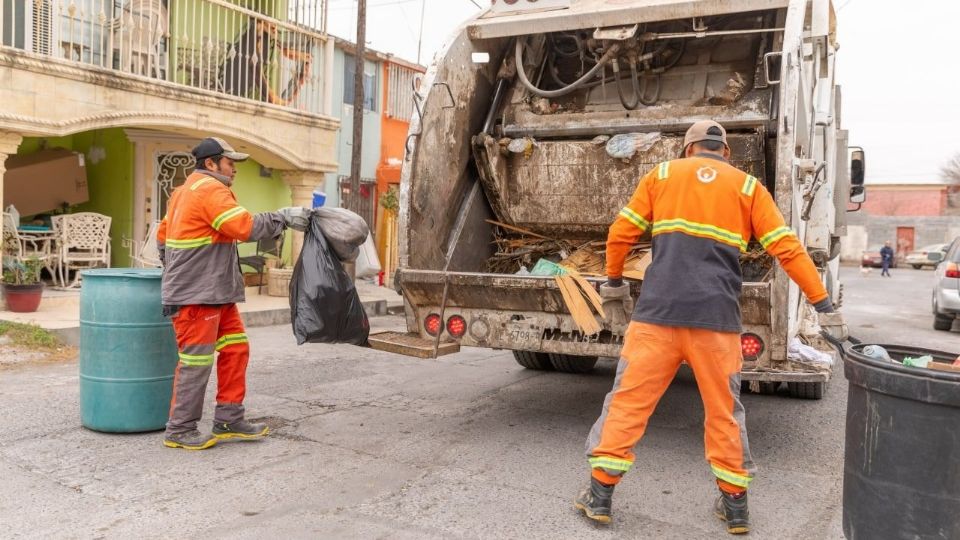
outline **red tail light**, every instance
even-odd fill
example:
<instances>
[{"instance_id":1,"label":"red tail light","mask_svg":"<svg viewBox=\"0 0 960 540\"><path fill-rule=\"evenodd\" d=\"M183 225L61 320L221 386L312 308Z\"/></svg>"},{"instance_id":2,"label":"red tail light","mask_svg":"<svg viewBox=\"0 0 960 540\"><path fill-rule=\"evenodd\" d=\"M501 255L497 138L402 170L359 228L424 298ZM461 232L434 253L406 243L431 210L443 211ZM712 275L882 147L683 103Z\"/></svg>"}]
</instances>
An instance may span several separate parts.
<instances>
[{"instance_id":1,"label":"red tail light","mask_svg":"<svg viewBox=\"0 0 960 540\"><path fill-rule=\"evenodd\" d=\"M452 315L447 321L446 328L448 333L455 338L460 338L465 334L467 327L465 319L459 315Z\"/></svg>"},{"instance_id":2,"label":"red tail light","mask_svg":"<svg viewBox=\"0 0 960 540\"><path fill-rule=\"evenodd\" d=\"M741 334L741 348L743 357L752 359L760 356L764 350L764 343L760 337L751 333Z\"/></svg>"},{"instance_id":3,"label":"red tail light","mask_svg":"<svg viewBox=\"0 0 960 540\"><path fill-rule=\"evenodd\" d=\"M425 318L424 322L424 326L427 333L432 336L436 336L439 335L442 329L442 321L440 315L435 313L431 313Z\"/></svg>"},{"instance_id":4,"label":"red tail light","mask_svg":"<svg viewBox=\"0 0 960 540\"><path fill-rule=\"evenodd\" d=\"M952 278L960 278L960 265L952 262L947 265L945 273L945 277Z\"/></svg>"}]
</instances>

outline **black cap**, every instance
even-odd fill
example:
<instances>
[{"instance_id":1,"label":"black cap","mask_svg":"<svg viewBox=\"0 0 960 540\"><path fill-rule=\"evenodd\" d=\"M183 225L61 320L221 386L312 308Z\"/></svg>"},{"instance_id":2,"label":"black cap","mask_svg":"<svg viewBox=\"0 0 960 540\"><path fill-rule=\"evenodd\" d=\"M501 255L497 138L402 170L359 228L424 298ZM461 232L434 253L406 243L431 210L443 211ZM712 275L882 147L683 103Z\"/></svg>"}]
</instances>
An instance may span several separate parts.
<instances>
[{"instance_id":1,"label":"black cap","mask_svg":"<svg viewBox=\"0 0 960 540\"><path fill-rule=\"evenodd\" d=\"M220 138L216 137L204 138L192 151L193 156L200 162L207 158L218 156L223 156L238 162L248 159L248 154L236 152L227 142Z\"/></svg>"}]
</instances>

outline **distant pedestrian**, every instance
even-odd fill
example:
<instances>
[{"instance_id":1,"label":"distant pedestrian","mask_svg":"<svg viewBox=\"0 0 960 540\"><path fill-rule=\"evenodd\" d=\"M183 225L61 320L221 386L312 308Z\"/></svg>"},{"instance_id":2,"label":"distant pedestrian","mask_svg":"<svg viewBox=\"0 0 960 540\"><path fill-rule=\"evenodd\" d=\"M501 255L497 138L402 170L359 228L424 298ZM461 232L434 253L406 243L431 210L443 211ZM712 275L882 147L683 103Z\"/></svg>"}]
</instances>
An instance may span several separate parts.
<instances>
[{"instance_id":1,"label":"distant pedestrian","mask_svg":"<svg viewBox=\"0 0 960 540\"><path fill-rule=\"evenodd\" d=\"M882 269L881 276L891 277L889 269L893 262L894 258L894 252L891 246L891 242L886 240L884 247L880 250Z\"/></svg>"}]
</instances>

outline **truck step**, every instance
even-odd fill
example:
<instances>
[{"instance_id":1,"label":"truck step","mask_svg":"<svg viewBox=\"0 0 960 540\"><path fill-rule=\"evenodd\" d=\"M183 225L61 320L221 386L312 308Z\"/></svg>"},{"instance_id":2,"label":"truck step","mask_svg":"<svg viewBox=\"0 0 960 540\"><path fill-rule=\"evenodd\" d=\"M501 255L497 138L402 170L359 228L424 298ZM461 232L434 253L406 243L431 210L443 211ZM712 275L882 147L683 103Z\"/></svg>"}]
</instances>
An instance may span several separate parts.
<instances>
[{"instance_id":1,"label":"truck step","mask_svg":"<svg viewBox=\"0 0 960 540\"><path fill-rule=\"evenodd\" d=\"M431 338L424 338L415 333L405 333L390 331L369 335L369 343L373 349L393 353L420 358L434 358L435 339ZM459 352L460 344L456 342L441 341L436 353L436 357Z\"/></svg>"}]
</instances>

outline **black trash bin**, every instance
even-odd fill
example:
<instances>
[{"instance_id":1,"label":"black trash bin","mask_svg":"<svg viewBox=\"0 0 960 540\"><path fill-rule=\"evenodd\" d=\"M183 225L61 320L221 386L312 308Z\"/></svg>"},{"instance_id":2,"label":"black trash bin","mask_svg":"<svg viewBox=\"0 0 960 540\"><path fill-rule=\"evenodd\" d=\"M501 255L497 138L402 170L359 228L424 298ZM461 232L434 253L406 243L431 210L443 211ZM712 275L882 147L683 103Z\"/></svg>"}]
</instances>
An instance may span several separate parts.
<instances>
[{"instance_id":1,"label":"black trash bin","mask_svg":"<svg viewBox=\"0 0 960 540\"><path fill-rule=\"evenodd\" d=\"M843 530L848 540L921 539L960 539L960 374L920 368L906 367L898 363L878 360L865 356L862 351L866 345L858 345L847 350L844 371L849 383L846 423L843 498ZM937 362L952 363L957 354L892 345L882 345L894 359L931 355Z\"/></svg>"}]
</instances>

